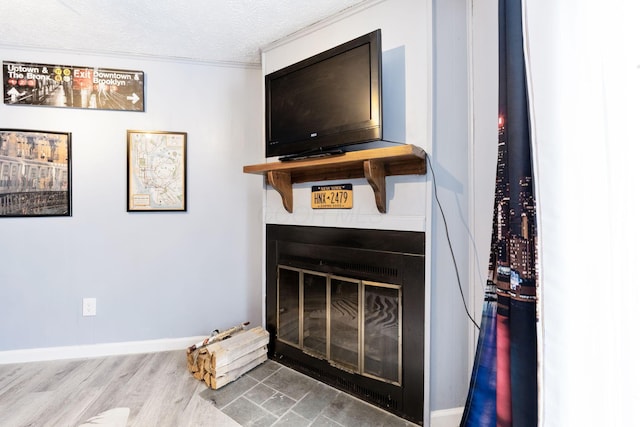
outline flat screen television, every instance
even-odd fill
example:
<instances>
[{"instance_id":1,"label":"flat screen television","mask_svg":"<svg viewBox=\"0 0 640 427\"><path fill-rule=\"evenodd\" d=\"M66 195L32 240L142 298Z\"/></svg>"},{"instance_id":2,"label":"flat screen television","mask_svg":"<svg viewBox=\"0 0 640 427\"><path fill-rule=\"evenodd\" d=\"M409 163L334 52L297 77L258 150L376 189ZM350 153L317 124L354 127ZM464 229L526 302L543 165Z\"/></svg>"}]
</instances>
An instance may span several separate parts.
<instances>
[{"instance_id":1,"label":"flat screen television","mask_svg":"<svg viewBox=\"0 0 640 427\"><path fill-rule=\"evenodd\" d=\"M345 146L382 139L382 98L381 32L379 29L269 74L265 76L266 122L266 157L280 156L281 160L327 154L338 151Z\"/></svg>"}]
</instances>

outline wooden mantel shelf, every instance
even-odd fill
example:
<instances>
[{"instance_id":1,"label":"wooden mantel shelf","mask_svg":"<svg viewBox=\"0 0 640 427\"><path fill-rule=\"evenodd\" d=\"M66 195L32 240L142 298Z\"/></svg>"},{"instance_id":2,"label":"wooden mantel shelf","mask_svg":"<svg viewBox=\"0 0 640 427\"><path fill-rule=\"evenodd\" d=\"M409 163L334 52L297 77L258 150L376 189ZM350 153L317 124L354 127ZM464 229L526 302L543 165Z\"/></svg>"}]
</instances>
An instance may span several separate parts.
<instances>
[{"instance_id":1,"label":"wooden mantel shelf","mask_svg":"<svg viewBox=\"0 0 640 427\"><path fill-rule=\"evenodd\" d=\"M293 196L292 185L296 183L345 179L366 178L373 190L377 207L380 213L386 213L386 177L396 175L426 175L426 153L420 148L409 144L349 152L339 155L326 157L282 162L282 161L243 166L244 173L259 174L264 175L268 183L281 195L284 207L288 212L293 213Z\"/></svg>"}]
</instances>

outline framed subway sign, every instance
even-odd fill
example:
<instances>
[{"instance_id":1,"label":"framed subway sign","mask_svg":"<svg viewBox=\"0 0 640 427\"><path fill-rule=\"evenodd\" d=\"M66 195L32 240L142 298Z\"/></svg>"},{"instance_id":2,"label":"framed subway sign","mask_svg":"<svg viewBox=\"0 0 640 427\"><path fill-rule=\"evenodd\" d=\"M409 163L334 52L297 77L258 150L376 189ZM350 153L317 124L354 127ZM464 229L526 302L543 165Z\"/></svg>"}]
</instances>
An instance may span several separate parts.
<instances>
[{"instance_id":1,"label":"framed subway sign","mask_svg":"<svg viewBox=\"0 0 640 427\"><path fill-rule=\"evenodd\" d=\"M109 110L144 111L144 71L139 71L54 64L40 64L3 61L3 72L4 103L10 105L20 105Z\"/></svg>"}]
</instances>

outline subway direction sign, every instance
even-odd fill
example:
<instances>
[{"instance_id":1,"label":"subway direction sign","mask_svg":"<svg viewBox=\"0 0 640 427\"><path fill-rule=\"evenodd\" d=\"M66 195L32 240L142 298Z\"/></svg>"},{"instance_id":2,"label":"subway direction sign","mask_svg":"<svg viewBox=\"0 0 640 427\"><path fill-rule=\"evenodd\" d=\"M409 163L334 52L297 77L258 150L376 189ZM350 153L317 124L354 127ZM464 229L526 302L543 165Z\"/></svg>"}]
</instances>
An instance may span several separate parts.
<instances>
[{"instance_id":1,"label":"subway direction sign","mask_svg":"<svg viewBox=\"0 0 640 427\"><path fill-rule=\"evenodd\" d=\"M314 209L349 209L353 207L353 193L352 184L341 184L337 185L317 186L312 186L311 197L311 207Z\"/></svg>"},{"instance_id":2,"label":"subway direction sign","mask_svg":"<svg viewBox=\"0 0 640 427\"><path fill-rule=\"evenodd\" d=\"M3 95L5 104L109 110L144 111L144 71L138 71L91 67L53 64L40 64L3 61Z\"/></svg>"}]
</instances>

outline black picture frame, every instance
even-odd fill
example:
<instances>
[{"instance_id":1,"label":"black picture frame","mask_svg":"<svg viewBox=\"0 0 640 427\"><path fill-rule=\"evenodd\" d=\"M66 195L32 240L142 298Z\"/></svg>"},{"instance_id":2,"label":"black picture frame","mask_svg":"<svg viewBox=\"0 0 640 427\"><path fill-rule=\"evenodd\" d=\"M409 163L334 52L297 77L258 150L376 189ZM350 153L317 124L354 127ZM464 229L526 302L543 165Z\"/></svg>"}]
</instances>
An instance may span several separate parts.
<instances>
[{"instance_id":1,"label":"black picture frame","mask_svg":"<svg viewBox=\"0 0 640 427\"><path fill-rule=\"evenodd\" d=\"M187 211L187 172L186 168L187 140L187 132L127 130L127 212Z\"/></svg>"},{"instance_id":2,"label":"black picture frame","mask_svg":"<svg viewBox=\"0 0 640 427\"><path fill-rule=\"evenodd\" d=\"M67 132L1 128L0 133L0 217L46 217L71 216L72 211L71 182L71 133Z\"/></svg>"}]
</instances>

